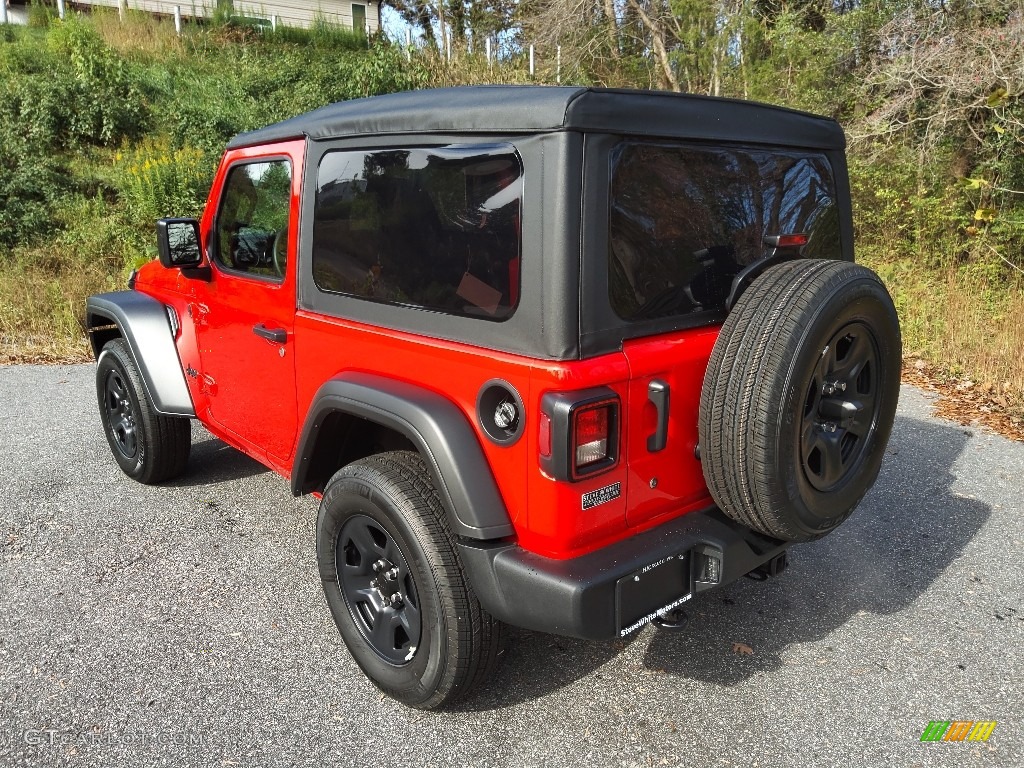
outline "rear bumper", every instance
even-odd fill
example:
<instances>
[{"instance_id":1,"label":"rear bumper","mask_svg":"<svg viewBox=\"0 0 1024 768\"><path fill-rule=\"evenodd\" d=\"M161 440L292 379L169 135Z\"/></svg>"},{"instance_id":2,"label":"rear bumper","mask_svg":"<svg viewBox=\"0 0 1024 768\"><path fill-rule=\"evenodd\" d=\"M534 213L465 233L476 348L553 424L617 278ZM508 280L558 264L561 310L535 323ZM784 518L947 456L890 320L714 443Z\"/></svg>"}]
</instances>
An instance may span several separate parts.
<instances>
[{"instance_id":1,"label":"rear bumper","mask_svg":"<svg viewBox=\"0 0 1024 768\"><path fill-rule=\"evenodd\" d=\"M458 547L466 573L484 609L506 623L533 630L588 639L609 639L627 635L653 620L661 609L680 606L700 592L730 583L781 556L789 544L768 538L730 520L717 507L685 515L587 555L568 560L553 560L527 551L514 544L462 540ZM711 581L713 566L709 559L719 559L717 581Z\"/></svg>"}]
</instances>

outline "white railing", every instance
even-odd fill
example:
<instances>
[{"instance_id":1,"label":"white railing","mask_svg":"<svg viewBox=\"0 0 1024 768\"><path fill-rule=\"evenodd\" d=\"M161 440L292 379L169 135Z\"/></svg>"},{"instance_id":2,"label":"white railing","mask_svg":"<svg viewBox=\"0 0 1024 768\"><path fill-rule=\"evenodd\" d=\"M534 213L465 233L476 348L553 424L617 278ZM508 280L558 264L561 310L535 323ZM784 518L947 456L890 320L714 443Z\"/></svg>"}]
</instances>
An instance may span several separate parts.
<instances>
[{"instance_id":1,"label":"white railing","mask_svg":"<svg viewBox=\"0 0 1024 768\"><path fill-rule=\"evenodd\" d=\"M437 52L443 61L450 64L452 60L454 48L452 30L449 25L445 25L437 41ZM531 44L524 50L517 51L515 55L525 56L530 78L536 77L540 58L535 45ZM498 42L492 36L484 37L483 54L489 68L500 59ZM412 28L406 28L404 46L406 58L411 61L412 55L420 49L414 42ZM0 0L0 24L25 22L11 13L4 0ZM183 16L181 6L175 5L173 9L173 20L176 35L180 37L184 34ZM554 80L560 84L562 80L561 46L556 46L554 53ZM119 17L124 22L128 10L127 0L118 0L117 5ZM66 0L55 0L59 18L64 19L66 14ZM277 31L279 24L278 15L272 15L269 19L271 30ZM371 38L373 32L367 22L365 29L367 40ZM479 52L479 43L474 43L472 47L474 52Z\"/></svg>"}]
</instances>

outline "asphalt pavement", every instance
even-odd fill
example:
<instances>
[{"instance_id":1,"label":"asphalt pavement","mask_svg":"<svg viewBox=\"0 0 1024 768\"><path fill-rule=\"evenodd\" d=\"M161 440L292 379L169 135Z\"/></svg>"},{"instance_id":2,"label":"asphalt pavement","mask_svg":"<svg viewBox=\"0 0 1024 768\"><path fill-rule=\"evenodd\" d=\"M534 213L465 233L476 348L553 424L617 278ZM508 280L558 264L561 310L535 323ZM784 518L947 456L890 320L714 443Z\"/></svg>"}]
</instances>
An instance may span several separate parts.
<instances>
[{"instance_id":1,"label":"asphalt pavement","mask_svg":"<svg viewBox=\"0 0 1024 768\"><path fill-rule=\"evenodd\" d=\"M410 710L380 696L349 658L324 604L314 560L315 499L291 497L286 481L195 427L187 477L163 487L142 487L121 474L109 453L98 419L91 366L0 367L0 766L177 766L1024 766L1024 664L1024 444L934 418L926 395L906 386L881 479L849 522L822 541L793 547L789 571L764 583L744 580L691 602L689 627L673 634L647 628L625 643L586 642L515 630L496 677L456 712L428 713ZM921 732L933 720L997 721L988 742L921 743Z\"/></svg>"}]
</instances>

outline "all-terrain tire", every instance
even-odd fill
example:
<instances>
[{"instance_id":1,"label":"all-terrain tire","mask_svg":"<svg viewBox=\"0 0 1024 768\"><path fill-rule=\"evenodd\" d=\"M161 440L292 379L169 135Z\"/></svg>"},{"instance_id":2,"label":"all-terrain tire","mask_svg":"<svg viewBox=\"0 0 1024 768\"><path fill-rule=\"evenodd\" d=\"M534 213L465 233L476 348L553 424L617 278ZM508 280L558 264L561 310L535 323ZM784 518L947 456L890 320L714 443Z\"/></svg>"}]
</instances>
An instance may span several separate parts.
<instances>
[{"instance_id":1,"label":"all-terrain tire","mask_svg":"<svg viewBox=\"0 0 1024 768\"><path fill-rule=\"evenodd\" d=\"M387 695L412 707L432 710L457 702L488 678L495 666L501 649L503 625L483 610L464 575L446 513L422 458L414 452L397 451L374 455L343 467L328 481L319 509L317 528L317 552L319 569L327 603L345 643L365 675ZM388 598L398 594L397 605Z\"/></svg>"},{"instance_id":2,"label":"all-terrain tire","mask_svg":"<svg viewBox=\"0 0 1024 768\"><path fill-rule=\"evenodd\" d=\"M118 337L105 344L98 360L96 379L98 402L104 431L115 460L128 476L144 484L156 484L179 476L186 469L191 447L191 424L188 418L163 415L157 412L149 398L136 363L124 339Z\"/></svg>"},{"instance_id":3,"label":"all-terrain tire","mask_svg":"<svg viewBox=\"0 0 1024 768\"><path fill-rule=\"evenodd\" d=\"M894 420L899 390L901 359L901 340L897 315L890 296L877 276L865 267L844 261L798 260L771 267L740 297L722 328L708 365L701 396L699 423L702 468L711 494L724 512L738 522L781 540L804 541L821 537L844 522L876 480Z\"/></svg>"}]
</instances>

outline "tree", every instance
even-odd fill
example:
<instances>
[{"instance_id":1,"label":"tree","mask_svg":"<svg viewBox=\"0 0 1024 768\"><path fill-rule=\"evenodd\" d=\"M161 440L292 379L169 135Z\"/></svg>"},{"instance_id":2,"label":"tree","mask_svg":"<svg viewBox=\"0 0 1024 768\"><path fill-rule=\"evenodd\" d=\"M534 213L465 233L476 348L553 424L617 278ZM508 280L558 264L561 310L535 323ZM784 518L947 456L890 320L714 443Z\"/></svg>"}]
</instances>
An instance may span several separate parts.
<instances>
[{"instance_id":1,"label":"tree","mask_svg":"<svg viewBox=\"0 0 1024 768\"><path fill-rule=\"evenodd\" d=\"M466 46L472 39L479 39L489 36L503 36L515 28L518 3L514 0L387 0L388 4L400 14L404 21L420 31L429 44L437 44L443 29L450 29L454 45Z\"/></svg>"}]
</instances>

